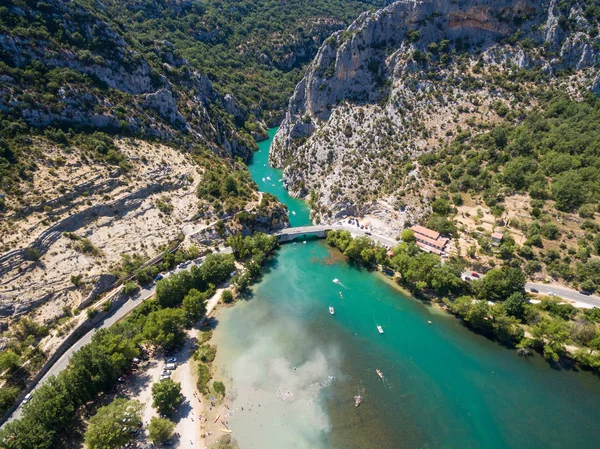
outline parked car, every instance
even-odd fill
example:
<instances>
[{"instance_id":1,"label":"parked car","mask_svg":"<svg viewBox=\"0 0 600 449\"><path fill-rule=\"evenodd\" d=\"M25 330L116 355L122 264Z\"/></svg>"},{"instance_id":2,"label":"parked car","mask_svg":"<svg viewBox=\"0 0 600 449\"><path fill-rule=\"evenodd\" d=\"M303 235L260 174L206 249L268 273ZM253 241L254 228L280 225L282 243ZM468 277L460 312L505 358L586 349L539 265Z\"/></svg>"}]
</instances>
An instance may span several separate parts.
<instances>
[{"instance_id":1,"label":"parked car","mask_svg":"<svg viewBox=\"0 0 600 449\"><path fill-rule=\"evenodd\" d=\"M470 281L472 280L471 277L467 276L465 276L465 281L471 282Z\"/></svg>"},{"instance_id":2,"label":"parked car","mask_svg":"<svg viewBox=\"0 0 600 449\"><path fill-rule=\"evenodd\" d=\"M479 278L480 277L478 273L474 272L473 273L472 271L471 276L475 278Z\"/></svg>"},{"instance_id":3,"label":"parked car","mask_svg":"<svg viewBox=\"0 0 600 449\"><path fill-rule=\"evenodd\" d=\"M578 292L583 295L590 296L591 294L590 292L583 290Z\"/></svg>"},{"instance_id":4,"label":"parked car","mask_svg":"<svg viewBox=\"0 0 600 449\"><path fill-rule=\"evenodd\" d=\"M551 292L548 292L547 295L550 296L555 296L555 293Z\"/></svg>"},{"instance_id":5,"label":"parked car","mask_svg":"<svg viewBox=\"0 0 600 449\"><path fill-rule=\"evenodd\" d=\"M154 281L156 282L162 279L163 279L163 275L161 274L159 274L155 277Z\"/></svg>"},{"instance_id":6,"label":"parked car","mask_svg":"<svg viewBox=\"0 0 600 449\"><path fill-rule=\"evenodd\" d=\"M166 370L175 370L176 368L176 364L174 363L167 363L165 367Z\"/></svg>"},{"instance_id":7,"label":"parked car","mask_svg":"<svg viewBox=\"0 0 600 449\"><path fill-rule=\"evenodd\" d=\"M160 378L160 380L163 380L170 379L170 376L166 375L161 375Z\"/></svg>"},{"instance_id":8,"label":"parked car","mask_svg":"<svg viewBox=\"0 0 600 449\"><path fill-rule=\"evenodd\" d=\"M530 291L532 293L539 293L539 291L535 288L531 288Z\"/></svg>"},{"instance_id":9,"label":"parked car","mask_svg":"<svg viewBox=\"0 0 600 449\"><path fill-rule=\"evenodd\" d=\"M171 375L171 371L165 370L161 373L161 376L166 376L170 377Z\"/></svg>"},{"instance_id":10,"label":"parked car","mask_svg":"<svg viewBox=\"0 0 600 449\"><path fill-rule=\"evenodd\" d=\"M168 359L167 358L167 363L175 363L177 362L177 358L176 357L172 357Z\"/></svg>"},{"instance_id":11,"label":"parked car","mask_svg":"<svg viewBox=\"0 0 600 449\"><path fill-rule=\"evenodd\" d=\"M370 236L373 234L369 231L365 231L365 234Z\"/></svg>"},{"instance_id":12,"label":"parked car","mask_svg":"<svg viewBox=\"0 0 600 449\"><path fill-rule=\"evenodd\" d=\"M26 404L31 398L32 394L31 392L27 394L24 398L22 402L24 404Z\"/></svg>"}]
</instances>

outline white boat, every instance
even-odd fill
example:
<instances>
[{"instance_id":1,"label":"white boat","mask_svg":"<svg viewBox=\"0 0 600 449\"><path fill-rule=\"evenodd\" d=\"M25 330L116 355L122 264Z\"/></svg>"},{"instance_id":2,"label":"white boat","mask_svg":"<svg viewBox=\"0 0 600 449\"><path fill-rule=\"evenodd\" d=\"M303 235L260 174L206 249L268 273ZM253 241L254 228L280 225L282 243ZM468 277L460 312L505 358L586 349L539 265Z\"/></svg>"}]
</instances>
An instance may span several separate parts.
<instances>
[{"instance_id":1,"label":"white boat","mask_svg":"<svg viewBox=\"0 0 600 449\"><path fill-rule=\"evenodd\" d=\"M283 180L284 179L279 179L278 182L282 182Z\"/></svg>"},{"instance_id":2,"label":"white boat","mask_svg":"<svg viewBox=\"0 0 600 449\"><path fill-rule=\"evenodd\" d=\"M291 214L296 215L296 212L294 211L291 212L293 213Z\"/></svg>"},{"instance_id":3,"label":"white boat","mask_svg":"<svg viewBox=\"0 0 600 449\"><path fill-rule=\"evenodd\" d=\"M383 334L384 332L381 326L379 325L377 325L377 328L380 334Z\"/></svg>"},{"instance_id":4,"label":"white boat","mask_svg":"<svg viewBox=\"0 0 600 449\"><path fill-rule=\"evenodd\" d=\"M265 178L270 181L272 179L268 176Z\"/></svg>"},{"instance_id":5,"label":"white boat","mask_svg":"<svg viewBox=\"0 0 600 449\"><path fill-rule=\"evenodd\" d=\"M266 180L263 176L262 181L265 182L266 182Z\"/></svg>"},{"instance_id":6,"label":"white boat","mask_svg":"<svg viewBox=\"0 0 600 449\"><path fill-rule=\"evenodd\" d=\"M329 313L332 315L334 315L335 312L333 306L329 306Z\"/></svg>"},{"instance_id":7,"label":"white boat","mask_svg":"<svg viewBox=\"0 0 600 449\"><path fill-rule=\"evenodd\" d=\"M360 395L354 397L355 401L355 407L357 407L361 404L362 400L362 399Z\"/></svg>"},{"instance_id":8,"label":"white boat","mask_svg":"<svg viewBox=\"0 0 600 449\"><path fill-rule=\"evenodd\" d=\"M304 241L303 240L303 244L306 244L308 242Z\"/></svg>"},{"instance_id":9,"label":"white boat","mask_svg":"<svg viewBox=\"0 0 600 449\"><path fill-rule=\"evenodd\" d=\"M341 285L341 282L336 278L332 280L334 281L333 282L337 284Z\"/></svg>"}]
</instances>

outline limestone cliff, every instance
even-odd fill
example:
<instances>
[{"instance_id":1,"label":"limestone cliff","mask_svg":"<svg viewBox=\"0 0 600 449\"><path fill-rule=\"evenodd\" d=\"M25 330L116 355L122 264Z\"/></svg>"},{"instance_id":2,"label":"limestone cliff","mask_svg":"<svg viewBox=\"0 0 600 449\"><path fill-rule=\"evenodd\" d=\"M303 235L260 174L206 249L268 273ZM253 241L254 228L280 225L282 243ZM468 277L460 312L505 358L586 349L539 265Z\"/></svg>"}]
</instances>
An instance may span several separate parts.
<instances>
[{"instance_id":1,"label":"limestone cliff","mask_svg":"<svg viewBox=\"0 0 600 449\"><path fill-rule=\"evenodd\" d=\"M399 230L405 220L413 220L427 211L428 187L423 182L417 190L406 189L407 180L423 181L418 163L406 170L398 165L439 146L470 120L480 118L493 121L498 117L491 105L497 101L516 104L521 99L503 85L502 79L528 74L551 83L570 82L575 77L577 86L597 87L596 75L600 54L597 49L600 39L584 13L586 1L542 2L527 0L402 0L374 13L364 13L345 31L335 33L324 42L290 100L286 116L274 140L270 163L284 168L284 179L290 191L297 196L310 195L316 219L327 219L345 214L378 214Z\"/></svg>"}]
</instances>

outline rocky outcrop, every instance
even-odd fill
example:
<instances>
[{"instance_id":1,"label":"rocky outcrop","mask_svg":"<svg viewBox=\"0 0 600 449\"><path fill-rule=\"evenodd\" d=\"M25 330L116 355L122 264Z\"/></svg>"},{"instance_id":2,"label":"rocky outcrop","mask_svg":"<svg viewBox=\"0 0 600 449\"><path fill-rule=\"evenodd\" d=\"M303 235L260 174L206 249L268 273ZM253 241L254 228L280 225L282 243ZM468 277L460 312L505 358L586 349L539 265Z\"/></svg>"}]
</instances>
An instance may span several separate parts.
<instances>
[{"instance_id":1,"label":"rocky outcrop","mask_svg":"<svg viewBox=\"0 0 600 449\"><path fill-rule=\"evenodd\" d=\"M250 156L253 143L248 135L243 135L221 117L223 111L218 105L231 103L214 91L208 79L192 70L187 61L179 55L169 41L155 42L155 53L162 63L153 67L141 54L143 49L134 48L130 40L126 40L120 26L105 21L104 16L75 2L64 0L47 0L25 8L9 0L6 5L7 20L20 21L28 26L6 28L0 34L0 52L12 75L3 77L0 86L0 110L14 120L23 119L29 126L40 128L51 126L100 130L141 134L190 145L199 144L210 148L217 153L239 156L245 159ZM245 120L243 111L239 111L236 121L243 124ZM44 37L30 37L34 31ZM52 29L47 29L44 23L52 23Z\"/></svg>"},{"instance_id":2,"label":"rocky outcrop","mask_svg":"<svg viewBox=\"0 0 600 449\"><path fill-rule=\"evenodd\" d=\"M88 295L81 302L77 307L80 311L84 308L93 303L93 302L97 297L111 288L115 283L116 279L114 275L110 274L101 274L93 281L93 285L92 289Z\"/></svg>"},{"instance_id":3,"label":"rocky outcrop","mask_svg":"<svg viewBox=\"0 0 600 449\"><path fill-rule=\"evenodd\" d=\"M404 221L406 213L403 186L396 178L407 176L419 181L419 167L409 173L394 173L398 161L410 160L438 144L431 129L438 128L438 139L446 139L456 125L448 120L458 109L477 110L468 98L480 95L483 102L504 101L511 95L486 80L475 81L482 63L508 73L512 70L537 70L550 77L565 69L585 71L594 70L600 64L599 39L582 13L583 7L576 0L566 7L554 1L544 4L531 0L467 0L458 2L450 0L402 0L374 13L364 13L344 31L337 32L324 42L290 99L288 110L273 143L270 160L273 165L284 168L284 179L292 195L305 196L311 192L317 218L327 219L331 216L387 212ZM422 197L428 194L426 189L416 194L414 204L408 204L408 216L421 214Z\"/></svg>"}]
</instances>

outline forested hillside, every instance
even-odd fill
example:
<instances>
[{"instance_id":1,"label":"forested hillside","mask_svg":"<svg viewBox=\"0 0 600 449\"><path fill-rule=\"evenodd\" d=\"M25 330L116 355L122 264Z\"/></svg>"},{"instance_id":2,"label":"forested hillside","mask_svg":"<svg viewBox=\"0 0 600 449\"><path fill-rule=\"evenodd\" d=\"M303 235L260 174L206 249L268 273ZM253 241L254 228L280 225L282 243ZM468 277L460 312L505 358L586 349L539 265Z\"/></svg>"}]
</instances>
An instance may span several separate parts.
<instances>
[{"instance_id":1,"label":"forested hillside","mask_svg":"<svg viewBox=\"0 0 600 449\"><path fill-rule=\"evenodd\" d=\"M253 116L264 117L271 124L281 116L295 85L302 76L304 67L312 58L323 40L333 32L345 27L362 12L370 8L384 6L389 0L321 0L317 1L289 0L284 2L273 0L233 0L224 2L220 0L183 0L179 1L157 0L142 2L131 0L108 0L99 4L93 0L78 0L83 4L105 15L126 33L125 38L137 43L149 61L161 62L153 47L156 42L168 43L196 69L207 75L222 94L232 94ZM256 131L256 126L248 123L249 130Z\"/></svg>"}]
</instances>

